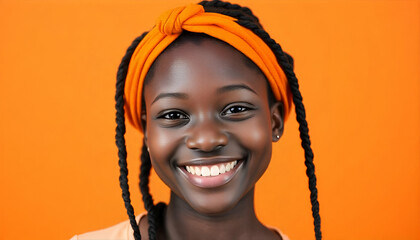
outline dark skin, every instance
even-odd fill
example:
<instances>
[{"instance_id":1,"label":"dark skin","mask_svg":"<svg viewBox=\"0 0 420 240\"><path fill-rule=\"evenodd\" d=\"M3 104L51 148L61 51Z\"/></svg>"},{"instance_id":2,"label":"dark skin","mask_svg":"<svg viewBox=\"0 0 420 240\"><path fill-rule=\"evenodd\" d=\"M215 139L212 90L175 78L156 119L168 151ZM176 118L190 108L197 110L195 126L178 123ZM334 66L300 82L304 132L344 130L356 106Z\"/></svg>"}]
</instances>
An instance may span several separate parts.
<instances>
[{"instance_id":1,"label":"dark skin","mask_svg":"<svg viewBox=\"0 0 420 240\"><path fill-rule=\"evenodd\" d=\"M263 225L256 217L254 206L254 189L256 183L266 170L271 159L272 143L278 141L283 131L282 102L269 103L267 90L268 86L265 77L255 65L249 64L241 53L225 43L209 38L197 43L188 41L166 50L155 62L155 71L144 88L145 112L142 117L145 131L145 142L148 147L153 167L159 176L171 190L171 198L165 213L163 227L158 230L159 239L221 239L282 239L277 233ZM191 181L185 168L191 166L222 164L234 160L238 162L233 175L216 186L204 187ZM140 222L140 229L143 239L148 239L147 229L149 225L145 216Z\"/></svg>"}]
</instances>

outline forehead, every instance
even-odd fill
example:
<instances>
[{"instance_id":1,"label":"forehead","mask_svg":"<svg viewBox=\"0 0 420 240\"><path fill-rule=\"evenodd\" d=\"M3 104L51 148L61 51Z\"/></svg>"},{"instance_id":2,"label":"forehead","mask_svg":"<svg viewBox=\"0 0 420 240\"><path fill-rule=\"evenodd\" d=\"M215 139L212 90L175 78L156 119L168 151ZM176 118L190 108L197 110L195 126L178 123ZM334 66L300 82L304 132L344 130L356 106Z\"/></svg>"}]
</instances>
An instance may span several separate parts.
<instances>
[{"instance_id":1,"label":"forehead","mask_svg":"<svg viewBox=\"0 0 420 240\"><path fill-rule=\"evenodd\" d=\"M189 39L179 42L165 50L156 60L146 82L144 89L144 95L146 100L163 92L187 92L199 94L207 93L225 85L244 85L252 89L267 100L267 83L264 75L256 65L240 52L228 44L212 38L203 38L196 41Z\"/></svg>"}]
</instances>

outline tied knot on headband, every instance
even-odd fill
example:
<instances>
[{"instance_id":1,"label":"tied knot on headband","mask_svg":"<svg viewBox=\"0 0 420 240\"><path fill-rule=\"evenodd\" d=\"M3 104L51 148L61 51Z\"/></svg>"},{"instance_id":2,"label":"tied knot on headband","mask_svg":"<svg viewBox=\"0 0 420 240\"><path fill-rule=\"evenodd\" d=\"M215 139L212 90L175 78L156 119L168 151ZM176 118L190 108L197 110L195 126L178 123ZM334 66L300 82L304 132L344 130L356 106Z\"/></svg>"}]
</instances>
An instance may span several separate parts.
<instances>
[{"instance_id":1,"label":"tied knot on headband","mask_svg":"<svg viewBox=\"0 0 420 240\"><path fill-rule=\"evenodd\" d=\"M205 12L203 6L195 4L190 4L190 5L179 7L168 11L161 15L158 19L156 26L162 34L168 35L179 34L182 32L182 27L185 21L196 15L200 14Z\"/></svg>"}]
</instances>

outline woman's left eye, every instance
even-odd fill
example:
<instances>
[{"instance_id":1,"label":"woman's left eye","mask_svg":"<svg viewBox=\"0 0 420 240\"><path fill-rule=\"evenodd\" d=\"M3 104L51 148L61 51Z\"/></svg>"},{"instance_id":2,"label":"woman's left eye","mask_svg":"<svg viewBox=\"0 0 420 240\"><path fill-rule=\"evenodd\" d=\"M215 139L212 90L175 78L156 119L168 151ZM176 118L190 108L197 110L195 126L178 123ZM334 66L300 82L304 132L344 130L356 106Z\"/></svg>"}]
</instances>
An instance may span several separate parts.
<instances>
[{"instance_id":1,"label":"woman's left eye","mask_svg":"<svg viewBox=\"0 0 420 240\"><path fill-rule=\"evenodd\" d=\"M221 115L224 116L224 115L231 114L240 113L248 110L249 108L241 106L233 106L228 108L224 111L223 111Z\"/></svg>"},{"instance_id":2,"label":"woman's left eye","mask_svg":"<svg viewBox=\"0 0 420 240\"><path fill-rule=\"evenodd\" d=\"M241 118L245 118L249 115L251 114L252 110L255 110L255 107L251 106L246 106L243 104L239 105L232 105L228 106L221 112L221 116L224 117Z\"/></svg>"}]
</instances>

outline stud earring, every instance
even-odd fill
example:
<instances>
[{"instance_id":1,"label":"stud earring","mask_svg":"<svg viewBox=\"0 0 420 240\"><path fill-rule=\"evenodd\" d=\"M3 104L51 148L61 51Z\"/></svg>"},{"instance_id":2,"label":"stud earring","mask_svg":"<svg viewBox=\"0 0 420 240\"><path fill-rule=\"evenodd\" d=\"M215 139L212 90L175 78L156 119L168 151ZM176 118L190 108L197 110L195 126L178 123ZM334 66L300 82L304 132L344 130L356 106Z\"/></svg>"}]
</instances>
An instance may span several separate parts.
<instances>
[{"instance_id":1,"label":"stud earring","mask_svg":"<svg viewBox=\"0 0 420 240\"><path fill-rule=\"evenodd\" d=\"M278 135L276 135L276 138L279 139L281 137Z\"/></svg>"}]
</instances>

